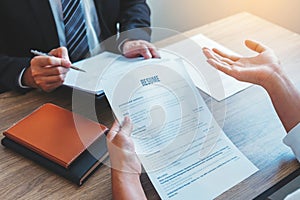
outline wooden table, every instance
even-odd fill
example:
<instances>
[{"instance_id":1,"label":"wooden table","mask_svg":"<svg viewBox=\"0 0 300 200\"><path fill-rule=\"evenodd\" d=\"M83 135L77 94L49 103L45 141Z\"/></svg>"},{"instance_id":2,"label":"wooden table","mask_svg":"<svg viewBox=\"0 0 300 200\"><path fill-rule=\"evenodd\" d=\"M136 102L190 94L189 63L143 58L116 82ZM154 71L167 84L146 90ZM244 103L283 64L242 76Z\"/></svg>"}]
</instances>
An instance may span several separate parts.
<instances>
[{"instance_id":1,"label":"wooden table","mask_svg":"<svg viewBox=\"0 0 300 200\"><path fill-rule=\"evenodd\" d=\"M300 166L289 148L282 143L282 138L286 135L265 91L261 87L253 86L225 100L226 116L220 115L213 112L218 122L225 122L220 124L228 136L239 149L259 168L258 172L221 195L216 199L251 199L275 184ZM82 187L78 187L59 176L43 168L29 160L1 146L0 151L0 199L111 199L111 188L110 169L103 165ZM231 49L243 55L252 55L243 45L243 40L249 38L261 41L275 50L287 72L300 90L300 36L297 34L275 25L247 13L241 13L203 26L185 33L189 36L201 33ZM44 103L51 102L71 110L72 106L72 91L67 88L61 88L49 94L38 91L33 91L23 95L12 92L0 94L0 131L3 131ZM112 112L105 98L95 99L98 120L109 127L113 121ZM143 174L141 180L148 199L160 199L145 173ZM216 110L223 102L216 102L203 93L201 94L209 105L213 105ZM85 110L85 105L81 105L80 109ZM82 93L82 98L87 97ZM201 190L198 195L201 197Z\"/></svg>"}]
</instances>

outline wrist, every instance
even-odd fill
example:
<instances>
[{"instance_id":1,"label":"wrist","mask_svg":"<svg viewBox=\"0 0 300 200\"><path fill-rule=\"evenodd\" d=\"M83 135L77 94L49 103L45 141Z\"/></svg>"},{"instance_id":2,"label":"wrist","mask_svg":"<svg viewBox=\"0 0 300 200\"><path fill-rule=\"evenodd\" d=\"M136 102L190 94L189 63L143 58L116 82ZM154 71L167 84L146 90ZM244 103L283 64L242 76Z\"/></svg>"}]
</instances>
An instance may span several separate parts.
<instances>
[{"instance_id":1,"label":"wrist","mask_svg":"<svg viewBox=\"0 0 300 200\"><path fill-rule=\"evenodd\" d=\"M136 174L140 175L141 171L141 164L135 152L134 153L134 149L128 150L120 150L113 148L115 147L110 144L112 143L108 143L108 148L109 150L111 167L114 172L121 172L129 174Z\"/></svg>"},{"instance_id":2,"label":"wrist","mask_svg":"<svg viewBox=\"0 0 300 200\"><path fill-rule=\"evenodd\" d=\"M122 55L124 51L124 47L125 43L126 43L131 40L125 39L119 43L118 48L119 51Z\"/></svg>"},{"instance_id":3,"label":"wrist","mask_svg":"<svg viewBox=\"0 0 300 200\"><path fill-rule=\"evenodd\" d=\"M277 70L272 71L270 75L265 80L265 81L260 84L266 91L270 92L275 89L280 84L285 84L286 81L288 81L288 79L283 71L282 71L280 66L275 64L273 65L276 65L271 67Z\"/></svg>"},{"instance_id":4,"label":"wrist","mask_svg":"<svg viewBox=\"0 0 300 200\"><path fill-rule=\"evenodd\" d=\"M140 175L135 173L135 174L123 172L112 169L112 187L113 199L122 199L126 200L135 199L146 199L140 180Z\"/></svg>"},{"instance_id":5,"label":"wrist","mask_svg":"<svg viewBox=\"0 0 300 200\"><path fill-rule=\"evenodd\" d=\"M270 80L269 83L265 84L264 87L268 93L270 97L274 107L286 131L289 132L295 125L299 123L300 116L298 111L300 108L300 95L297 89L293 84L291 80L287 77L287 75L282 72L280 73L275 73Z\"/></svg>"},{"instance_id":6,"label":"wrist","mask_svg":"<svg viewBox=\"0 0 300 200\"><path fill-rule=\"evenodd\" d=\"M128 172L120 171L116 169L111 168L112 177L118 179L122 181L126 180L126 181L130 180L131 181L140 181L140 174L138 173L132 173Z\"/></svg>"},{"instance_id":7,"label":"wrist","mask_svg":"<svg viewBox=\"0 0 300 200\"><path fill-rule=\"evenodd\" d=\"M30 68L28 68L24 71L21 81L22 85L30 87L35 88L37 87L32 76Z\"/></svg>"}]
</instances>

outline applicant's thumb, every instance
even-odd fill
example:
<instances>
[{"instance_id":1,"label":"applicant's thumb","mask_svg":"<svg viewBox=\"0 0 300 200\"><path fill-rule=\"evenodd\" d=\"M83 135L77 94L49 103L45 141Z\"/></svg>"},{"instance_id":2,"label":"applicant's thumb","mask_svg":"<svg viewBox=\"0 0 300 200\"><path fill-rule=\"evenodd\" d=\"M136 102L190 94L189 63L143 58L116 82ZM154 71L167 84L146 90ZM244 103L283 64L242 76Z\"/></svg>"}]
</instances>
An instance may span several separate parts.
<instances>
[{"instance_id":1,"label":"applicant's thumb","mask_svg":"<svg viewBox=\"0 0 300 200\"><path fill-rule=\"evenodd\" d=\"M268 48L264 45L260 43L253 40L246 40L245 43L246 46L250 49L259 53L261 53L267 50Z\"/></svg>"}]
</instances>

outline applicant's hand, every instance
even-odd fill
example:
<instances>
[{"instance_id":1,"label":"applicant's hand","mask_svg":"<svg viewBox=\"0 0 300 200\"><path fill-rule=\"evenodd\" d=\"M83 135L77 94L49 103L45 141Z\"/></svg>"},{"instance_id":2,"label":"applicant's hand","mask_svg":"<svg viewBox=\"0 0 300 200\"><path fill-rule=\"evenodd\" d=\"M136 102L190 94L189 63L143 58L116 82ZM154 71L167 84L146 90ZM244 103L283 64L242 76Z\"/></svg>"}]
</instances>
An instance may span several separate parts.
<instances>
[{"instance_id":1,"label":"applicant's hand","mask_svg":"<svg viewBox=\"0 0 300 200\"><path fill-rule=\"evenodd\" d=\"M125 57L129 58L133 58L137 57L142 56L146 59L155 58L160 58L160 56L157 50L154 45L146 41L142 40L130 40L123 43L122 52Z\"/></svg>"},{"instance_id":2,"label":"applicant's hand","mask_svg":"<svg viewBox=\"0 0 300 200\"><path fill-rule=\"evenodd\" d=\"M281 121L287 132L288 132L300 122L300 94L297 89L289 79L282 69L281 69L279 60L271 49L259 43L250 40L246 40L245 43L248 48L258 53L258 55L253 57L242 57L229 55L216 49L211 50L207 48L202 49L210 64L221 71L241 81L244 81L260 85L265 88L269 95L276 111Z\"/></svg>"},{"instance_id":3,"label":"applicant's hand","mask_svg":"<svg viewBox=\"0 0 300 200\"><path fill-rule=\"evenodd\" d=\"M246 40L245 45L250 49L258 53L258 55L253 57L241 57L227 54L217 49L211 50L207 48L203 48L203 52L208 59L208 62L213 66L219 70L237 79L238 80L252 83L260 85L264 87L267 84L272 82L274 78L282 73L280 66L280 62L274 53L273 50L267 47L262 44L250 40Z\"/></svg>"},{"instance_id":4,"label":"applicant's hand","mask_svg":"<svg viewBox=\"0 0 300 200\"><path fill-rule=\"evenodd\" d=\"M135 152L134 144L130 136L132 129L132 125L130 119L126 116L123 123L121 127L116 120L107 135L107 144L110 157L111 164L112 184L112 189L113 199L117 200L146 199L142 186L140 182L141 166L140 162Z\"/></svg>"},{"instance_id":5,"label":"applicant's hand","mask_svg":"<svg viewBox=\"0 0 300 200\"><path fill-rule=\"evenodd\" d=\"M137 174L140 175L141 171L141 165L139 160L136 155L133 141L130 136L132 131L132 124L129 118L127 117L126 116L123 123L121 127L117 121L115 121L108 134L107 135L107 142L109 154L110 155L111 165L112 169L114 169L121 172Z\"/></svg>"},{"instance_id":6,"label":"applicant's hand","mask_svg":"<svg viewBox=\"0 0 300 200\"><path fill-rule=\"evenodd\" d=\"M30 67L26 69L22 78L22 83L27 86L34 88L39 88L44 91L49 92L53 90L62 85L65 79L66 74L71 66L71 62L69 61L68 52L65 47L61 47L48 52L54 57L40 56L36 56L31 60Z\"/></svg>"}]
</instances>

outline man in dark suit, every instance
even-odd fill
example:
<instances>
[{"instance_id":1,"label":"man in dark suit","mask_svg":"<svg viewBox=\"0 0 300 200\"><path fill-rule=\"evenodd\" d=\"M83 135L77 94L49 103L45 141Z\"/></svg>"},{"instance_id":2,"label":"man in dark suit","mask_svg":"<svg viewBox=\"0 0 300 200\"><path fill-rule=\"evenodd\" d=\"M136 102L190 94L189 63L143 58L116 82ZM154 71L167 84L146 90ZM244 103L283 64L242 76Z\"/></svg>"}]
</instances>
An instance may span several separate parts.
<instances>
[{"instance_id":1,"label":"man in dark suit","mask_svg":"<svg viewBox=\"0 0 300 200\"><path fill-rule=\"evenodd\" d=\"M61 85L68 70L71 64L69 58L67 49L60 46L65 46L64 33L60 26L63 22L62 17L61 0L0 0L0 23L2 26L0 34L0 91L14 90L24 92L31 88L39 88L45 91L51 91ZM159 57L153 45L148 42L150 39L150 12L149 8L144 0L81 0L82 6L85 13L85 21L88 28L92 29L92 34L87 31L90 35L89 42L91 37L93 43L103 41L119 32L128 31L117 38L114 42L113 49L119 49L119 52L128 57L132 57L143 56L144 58ZM49 53L55 57L34 56L30 53L30 49L37 49ZM137 28L143 28L136 31L129 31Z\"/></svg>"}]
</instances>

